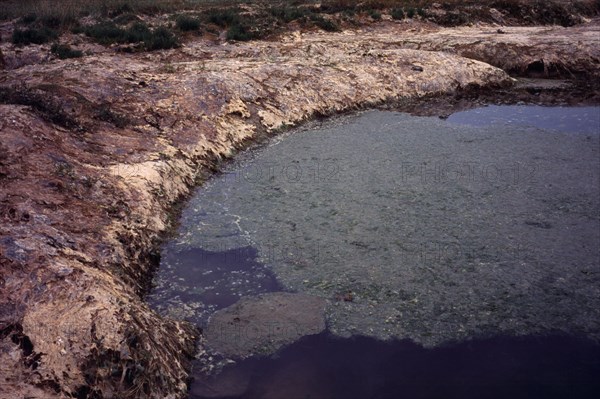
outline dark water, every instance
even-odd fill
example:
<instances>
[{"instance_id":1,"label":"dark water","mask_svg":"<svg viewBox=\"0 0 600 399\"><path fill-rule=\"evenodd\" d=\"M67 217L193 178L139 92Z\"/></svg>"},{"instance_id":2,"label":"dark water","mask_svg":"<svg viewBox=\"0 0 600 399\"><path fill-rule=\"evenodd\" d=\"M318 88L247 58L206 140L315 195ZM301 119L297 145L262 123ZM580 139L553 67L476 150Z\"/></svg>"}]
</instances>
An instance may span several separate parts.
<instances>
[{"instance_id":1,"label":"dark water","mask_svg":"<svg viewBox=\"0 0 600 399\"><path fill-rule=\"evenodd\" d=\"M243 156L239 163L201 188L183 212L180 234L164 248L157 284L148 301L162 314L191 321L204 327L214 312L235 303L240 299L274 291L290 291L325 298L328 333L303 338L273 356L240 360L207 377L207 365L219 356L208 350L198 362L190 398L209 398L593 398L600 397L600 212L600 107L573 108L524 106L492 106L454 114L445 121L390 112L372 112L282 136L263 149Z\"/></svg>"},{"instance_id":2,"label":"dark water","mask_svg":"<svg viewBox=\"0 0 600 399\"><path fill-rule=\"evenodd\" d=\"M563 336L496 338L470 341L428 350L408 341L387 342L365 337L342 339L323 334L307 337L282 351L277 358L270 360L249 359L227 369L220 375L193 386L190 398L217 397L233 384L243 387L243 394L221 397L256 399L263 398L312 399L419 398L455 398L459 399L502 398L597 398L600 393L600 346L586 340Z\"/></svg>"},{"instance_id":3,"label":"dark water","mask_svg":"<svg viewBox=\"0 0 600 399\"><path fill-rule=\"evenodd\" d=\"M272 272L257 260L257 250L251 247L244 247L219 251L211 251L195 248L177 251L168 246L162 252L161 269L161 278L156 280L153 292L148 299L150 305L162 312L191 322L205 328L208 317L215 311L236 303L241 297L279 290L279 286Z\"/></svg>"}]
</instances>

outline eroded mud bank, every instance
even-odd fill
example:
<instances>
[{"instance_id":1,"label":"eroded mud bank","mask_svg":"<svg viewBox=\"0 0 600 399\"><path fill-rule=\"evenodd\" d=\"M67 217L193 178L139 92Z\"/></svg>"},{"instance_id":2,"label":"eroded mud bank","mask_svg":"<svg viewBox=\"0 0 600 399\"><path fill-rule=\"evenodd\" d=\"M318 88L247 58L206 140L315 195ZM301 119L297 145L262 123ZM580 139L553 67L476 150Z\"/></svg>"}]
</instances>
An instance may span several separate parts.
<instances>
[{"instance_id":1,"label":"eroded mud bank","mask_svg":"<svg viewBox=\"0 0 600 399\"><path fill-rule=\"evenodd\" d=\"M198 333L186 323L160 318L141 300L156 264L155 246L172 223L172 209L206 173L252 141L311 118L386 103L402 102L474 88L489 90L510 85L512 81L502 69L449 52L415 49L402 37L419 36L427 29L408 32L402 23L359 32L293 34L275 42L254 42L246 44L217 44L206 41L192 42L180 49L158 53L128 55L107 51L81 59L30 64L0 74L0 219L0 369L2 376L0 397L50 397L65 394L84 397L182 397L186 394L189 362ZM536 42L534 31L521 34L520 43L530 41L531 51L575 60L589 77L597 75L598 49L577 30L572 37L580 47L567 54L552 42ZM496 39L508 36L487 34L480 39L493 46L511 46ZM444 33L429 32L431 50L448 50L434 39ZM597 33L597 23L578 28ZM462 53L479 43L465 43ZM11 50L3 46L3 54L9 59ZM529 57L519 61L526 70Z\"/></svg>"}]
</instances>

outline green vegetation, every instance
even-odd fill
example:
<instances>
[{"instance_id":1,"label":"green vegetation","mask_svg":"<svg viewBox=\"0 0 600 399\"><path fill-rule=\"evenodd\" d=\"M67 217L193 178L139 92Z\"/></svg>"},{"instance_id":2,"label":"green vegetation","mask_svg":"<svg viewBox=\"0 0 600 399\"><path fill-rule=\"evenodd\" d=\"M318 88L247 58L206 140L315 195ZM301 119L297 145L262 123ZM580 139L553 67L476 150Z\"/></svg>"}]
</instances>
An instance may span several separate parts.
<instances>
[{"instance_id":1,"label":"green vegetation","mask_svg":"<svg viewBox=\"0 0 600 399\"><path fill-rule=\"evenodd\" d=\"M328 32L335 32L340 31L340 29L338 25L329 19L327 19L319 15L313 15L312 17L311 15L311 20L315 25L324 30Z\"/></svg>"},{"instance_id":2,"label":"green vegetation","mask_svg":"<svg viewBox=\"0 0 600 399\"><path fill-rule=\"evenodd\" d=\"M127 29L117 26L113 21L108 22L102 22L75 30L78 34L80 32L84 33L98 43L106 45L116 43L143 43L143 48L149 51L161 49L177 48L179 44L177 39L171 31L164 27L158 27L152 31L144 22L136 22Z\"/></svg>"},{"instance_id":3,"label":"green vegetation","mask_svg":"<svg viewBox=\"0 0 600 399\"><path fill-rule=\"evenodd\" d=\"M185 15L179 15L176 20L176 27L182 31L195 31L199 30L200 26L200 20L196 18Z\"/></svg>"},{"instance_id":4,"label":"green vegetation","mask_svg":"<svg viewBox=\"0 0 600 399\"><path fill-rule=\"evenodd\" d=\"M58 38L58 33L51 29L44 27L39 28L29 28L22 30L17 28L13 31L12 38L12 43L16 45L43 44L49 42Z\"/></svg>"},{"instance_id":5,"label":"green vegetation","mask_svg":"<svg viewBox=\"0 0 600 399\"><path fill-rule=\"evenodd\" d=\"M65 0L5 0L0 11L0 20L16 19L13 43L20 45L44 43L54 40L57 35L67 30L82 32L101 44L122 43L144 43L139 49L170 48L177 46L177 33L205 30L216 35L226 29L229 40L245 40L258 39L283 31L288 24L300 25L303 29L314 26L329 32L339 31L343 26L365 24L365 17L378 22L386 13L396 20L407 18L427 19L444 26L456 26L476 21L495 22L488 9L494 8L501 12L508 23L521 24L557 24L568 26L582 22L581 16L600 16L600 2L596 0L458 0L296 0L92 0L85 1ZM142 28L138 25L144 21L157 21L153 16L171 14L175 25L170 33L165 28L155 30ZM89 26L80 27L79 23L84 16L97 22ZM434 3L439 12L432 13L428 12Z\"/></svg>"},{"instance_id":6,"label":"green vegetation","mask_svg":"<svg viewBox=\"0 0 600 399\"><path fill-rule=\"evenodd\" d=\"M37 15L34 13L30 13L22 17L17 21L22 24L28 25L36 21L37 19Z\"/></svg>"},{"instance_id":7,"label":"green vegetation","mask_svg":"<svg viewBox=\"0 0 600 399\"><path fill-rule=\"evenodd\" d=\"M113 22L114 22L119 25L126 25L132 22L136 21L140 21L140 18L136 15L132 13L126 13L117 16L113 18Z\"/></svg>"},{"instance_id":8,"label":"green vegetation","mask_svg":"<svg viewBox=\"0 0 600 399\"><path fill-rule=\"evenodd\" d=\"M304 7L290 7L286 6L280 7L274 7L269 8L271 15L280 20L287 23L303 18L309 14L309 10Z\"/></svg>"},{"instance_id":9,"label":"green vegetation","mask_svg":"<svg viewBox=\"0 0 600 399\"><path fill-rule=\"evenodd\" d=\"M78 23L78 18L70 15L65 16L55 15L44 15L38 18L38 22L43 26L54 29L61 29L62 27L74 25Z\"/></svg>"},{"instance_id":10,"label":"green vegetation","mask_svg":"<svg viewBox=\"0 0 600 399\"><path fill-rule=\"evenodd\" d=\"M130 14L134 12L134 9L132 4L125 2L124 3L116 5L116 7L107 13L112 18L126 14ZM102 11L106 12L105 10Z\"/></svg>"},{"instance_id":11,"label":"green vegetation","mask_svg":"<svg viewBox=\"0 0 600 399\"><path fill-rule=\"evenodd\" d=\"M85 33L89 37L101 44L109 44L117 42L126 42L126 31L118 26L113 22L102 22L88 26L84 28L77 28L73 33Z\"/></svg>"},{"instance_id":12,"label":"green vegetation","mask_svg":"<svg viewBox=\"0 0 600 399\"><path fill-rule=\"evenodd\" d=\"M120 38L120 42L130 43L134 43L145 42L151 39L153 34L149 27L145 23L141 22L137 22L132 25L128 29L123 31L124 37Z\"/></svg>"},{"instance_id":13,"label":"green vegetation","mask_svg":"<svg viewBox=\"0 0 600 399\"><path fill-rule=\"evenodd\" d=\"M79 58L83 56L83 52L79 50L74 50L69 46L56 43L51 46L51 52L61 59L75 58Z\"/></svg>"},{"instance_id":14,"label":"green vegetation","mask_svg":"<svg viewBox=\"0 0 600 399\"><path fill-rule=\"evenodd\" d=\"M221 27L225 27L240 24L240 11L236 6L235 8L217 9L209 9L203 13L204 18L210 23L217 25Z\"/></svg>"},{"instance_id":15,"label":"green vegetation","mask_svg":"<svg viewBox=\"0 0 600 399\"><path fill-rule=\"evenodd\" d=\"M401 20L405 18L405 14L403 9L401 8L393 8L391 12L391 17L395 20Z\"/></svg>"},{"instance_id":16,"label":"green vegetation","mask_svg":"<svg viewBox=\"0 0 600 399\"><path fill-rule=\"evenodd\" d=\"M374 9L372 9L368 11L369 16L374 20L381 20L382 18L381 13L378 11Z\"/></svg>"},{"instance_id":17,"label":"green vegetation","mask_svg":"<svg viewBox=\"0 0 600 399\"><path fill-rule=\"evenodd\" d=\"M242 12L241 8L235 7L220 9L211 8L201 14L206 24L212 24L222 28L227 28L227 40L236 41L245 41L257 39L267 36L273 32L275 24L271 12L267 9L263 10L258 16L250 15Z\"/></svg>"},{"instance_id":18,"label":"green vegetation","mask_svg":"<svg viewBox=\"0 0 600 399\"><path fill-rule=\"evenodd\" d=\"M144 45L146 50L151 51L155 50L175 48L179 46L179 42L175 36L171 31L164 27L158 27L147 37L144 40Z\"/></svg>"},{"instance_id":19,"label":"green vegetation","mask_svg":"<svg viewBox=\"0 0 600 399\"><path fill-rule=\"evenodd\" d=\"M247 41L252 39L253 35L249 31L247 27L241 24L237 23L229 28L227 32L227 40L236 41Z\"/></svg>"},{"instance_id":20,"label":"green vegetation","mask_svg":"<svg viewBox=\"0 0 600 399\"><path fill-rule=\"evenodd\" d=\"M271 7L270 11L271 15L283 22L285 24L295 21L299 21L304 26L309 20L316 26L328 32L335 32L340 31L339 25L330 17L327 18L320 14L327 14L330 9L326 4L322 4L320 8L304 6L294 7L285 6L281 7ZM344 12L347 17L355 14L353 10L345 10Z\"/></svg>"}]
</instances>

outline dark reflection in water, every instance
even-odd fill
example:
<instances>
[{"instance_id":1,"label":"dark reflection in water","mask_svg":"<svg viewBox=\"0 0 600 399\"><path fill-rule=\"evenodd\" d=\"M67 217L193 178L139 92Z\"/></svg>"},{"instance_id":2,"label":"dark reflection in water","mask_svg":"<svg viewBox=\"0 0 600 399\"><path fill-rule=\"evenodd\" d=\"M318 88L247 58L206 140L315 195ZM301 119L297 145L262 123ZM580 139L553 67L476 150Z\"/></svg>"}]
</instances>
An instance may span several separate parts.
<instances>
[{"instance_id":1,"label":"dark reflection in water","mask_svg":"<svg viewBox=\"0 0 600 399\"><path fill-rule=\"evenodd\" d=\"M258 252L252 246L221 251L208 251L197 248L181 251L177 251L172 248L165 248L161 262L161 272L155 281L155 286L148 298L150 305L162 312L179 318L183 318L200 326L205 326L209 315L217 310L231 305L238 301L242 296L250 296L279 290L279 286L273 273L264 265L257 260ZM191 308L185 313L186 305Z\"/></svg>"},{"instance_id":2,"label":"dark reflection in water","mask_svg":"<svg viewBox=\"0 0 600 399\"><path fill-rule=\"evenodd\" d=\"M449 116L447 121L452 123L476 126L489 126L494 124L527 127L533 127L569 133L586 134L597 134L600 130L600 107L551 107L514 105L516 106L501 106L491 105L489 106L456 113Z\"/></svg>"},{"instance_id":3,"label":"dark reflection in water","mask_svg":"<svg viewBox=\"0 0 600 399\"><path fill-rule=\"evenodd\" d=\"M236 398L279 398L283 399L318 398L362 399L367 398L545 398L599 398L600 392L600 345L588 340L564 336L500 337L470 341L433 349L426 349L408 341L385 342L365 337L342 339L325 334L307 337L283 350L276 359L248 359L226 369L214 379L193 382L190 399L198 399L207 397Z\"/></svg>"}]
</instances>

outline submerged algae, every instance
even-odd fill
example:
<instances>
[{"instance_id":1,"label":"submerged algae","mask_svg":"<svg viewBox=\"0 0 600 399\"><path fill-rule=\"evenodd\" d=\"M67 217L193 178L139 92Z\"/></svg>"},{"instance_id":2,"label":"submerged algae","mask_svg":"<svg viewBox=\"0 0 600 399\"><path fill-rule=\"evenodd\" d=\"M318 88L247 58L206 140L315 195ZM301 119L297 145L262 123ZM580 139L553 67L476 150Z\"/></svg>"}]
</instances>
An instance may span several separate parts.
<instances>
[{"instance_id":1,"label":"submerged algae","mask_svg":"<svg viewBox=\"0 0 600 399\"><path fill-rule=\"evenodd\" d=\"M250 245L258 250L260 261L271 269L284 289L327 299L327 325L338 336L362 335L385 339L409 339L426 346L489 334L519 335L557 331L599 338L598 264L600 236L598 148L600 131L556 131L524 126L496 125L480 127L453 124L436 118L421 118L398 113L374 111L324 124L320 129L305 129L275 140L270 145L247 156L235 167L198 191L185 212L180 235L173 245L185 248L237 248Z\"/></svg>"}]
</instances>

